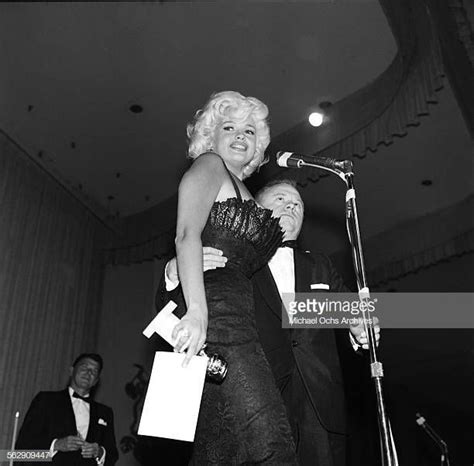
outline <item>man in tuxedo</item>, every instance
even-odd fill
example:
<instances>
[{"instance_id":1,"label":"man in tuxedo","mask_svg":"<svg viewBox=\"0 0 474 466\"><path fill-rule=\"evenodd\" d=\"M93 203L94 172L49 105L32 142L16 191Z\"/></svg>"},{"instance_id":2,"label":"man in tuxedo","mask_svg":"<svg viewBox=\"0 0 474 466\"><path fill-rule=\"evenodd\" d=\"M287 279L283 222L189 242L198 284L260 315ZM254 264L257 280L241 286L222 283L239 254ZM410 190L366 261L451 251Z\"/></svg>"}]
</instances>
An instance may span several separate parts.
<instances>
[{"instance_id":1,"label":"man in tuxedo","mask_svg":"<svg viewBox=\"0 0 474 466\"><path fill-rule=\"evenodd\" d=\"M336 332L329 329L304 328L282 329L282 293L349 292L328 258L322 254L312 254L296 247L296 241L301 230L304 216L304 204L293 180L276 180L264 186L255 196L256 201L264 207L272 210L274 216L280 218L280 224L284 232L284 242L266 266L257 272L253 278L256 323L261 343L286 406L297 449L298 459L301 465L345 466L346 423L345 418L344 391L338 352L336 345ZM176 292L179 281L175 257L168 262L157 297L157 307L162 306L167 296L167 291ZM344 334L343 341L355 350L369 347L362 323ZM226 260L221 251L206 246L203 250L203 268L207 270L225 266ZM375 328L378 341L380 328Z\"/></svg>"},{"instance_id":2,"label":"man in tuxedo","mask_svg":"<svg viewBox=\"0 0 474 466\"><path fill-rule=\"evenodd\" d=\"M16 442L16 449L50 450L53 456L52 463L56 465L71 466L112 466L116 463L118 456L115 439L112 409L91 399L90 394L92 388L98 383L103 364L101 356L93 353L85 353L78 356L70 368L70 378L68 387L60 391L39 392L34 398L26 415Z\"/></svg>"}]
</instances>

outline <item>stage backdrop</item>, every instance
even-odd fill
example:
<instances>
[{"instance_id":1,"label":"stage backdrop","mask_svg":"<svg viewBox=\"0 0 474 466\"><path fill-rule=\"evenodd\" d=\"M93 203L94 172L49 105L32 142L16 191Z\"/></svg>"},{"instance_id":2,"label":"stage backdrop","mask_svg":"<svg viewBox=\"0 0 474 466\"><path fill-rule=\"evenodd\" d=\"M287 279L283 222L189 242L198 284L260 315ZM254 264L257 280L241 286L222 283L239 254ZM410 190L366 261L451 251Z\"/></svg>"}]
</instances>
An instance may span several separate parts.
<instances>
[{"instance_id":1,"label":"stage backdrop","mask_svg":"<svg viewBox=\"0 0 474 466\"><path fill-rule=\"evenodd\" d=\"M20 147L0 132L0 324L1 332L0 353L0 448L10 448L15 410L20 412L20 424L34 395L41 390L55 390L63 388L67 381L67 371L74 357L80 352L94 350L96 341L99 301L101 294L101 269L98 259L98 246L108 232L98 220L68 192L26 156Z\"/></svg>"},{"instance_id":2,"label":"stage backdrop","mask_svg":"<svg viewBox=\"0 0 474 466\"><path fill-rule=\"evenodd\" d=\"M134 426L134 400L126 393L125 386L130 383L129 393L140 390L140 378L135 377L141 372L137 365L142 366L145 372L144 377L147 378L156 348L157 336L149 340L142 335L143 330L156 313L154 306L154 297L163 265L163 261L147 261L140 264L133 264L129 266L107 266L105 274L101 318L98 342L98 351L104 358L104 371L96 397L113 408L115 416L115 428L118 447L122 439L127 444L133 444L134 436L130 433ZM131 451L126 453L121 451L117 466L134 466L139 464L135 460Z\"/></svg>"}]
</instances>

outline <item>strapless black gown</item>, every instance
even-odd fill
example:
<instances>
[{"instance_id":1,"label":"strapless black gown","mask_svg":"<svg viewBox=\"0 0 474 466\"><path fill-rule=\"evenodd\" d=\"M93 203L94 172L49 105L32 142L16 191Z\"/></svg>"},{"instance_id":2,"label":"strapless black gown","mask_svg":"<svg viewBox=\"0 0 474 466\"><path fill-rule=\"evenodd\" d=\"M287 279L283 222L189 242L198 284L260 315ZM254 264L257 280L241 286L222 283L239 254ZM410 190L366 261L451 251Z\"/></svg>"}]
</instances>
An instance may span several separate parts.
<instances>
[{"instance_id":1,"label":"strapless black gown","mask_svg":"<svg viewBox=\"0 0 474 466\"><path fill-rule=\"evenodd\" d=\"M209 316L207 333L208 355L218 351L229 363L227 376L220 385L206 380L198 422L191 464L200 466L213 465L225 466L246 464L289 465L297 464L294 444L284 405L259 341L255 322L252 284L250 278L256 271L267 263L281 242L282 234L278 220L272 217L272 211L260 207L252 200L243 201L233 179L238 198L230 198L223 202L215 202L202 235L203 246L211 246L222 250L228 261L225 267L205 272L204 277Z\"/></svg>"}]
</instances>

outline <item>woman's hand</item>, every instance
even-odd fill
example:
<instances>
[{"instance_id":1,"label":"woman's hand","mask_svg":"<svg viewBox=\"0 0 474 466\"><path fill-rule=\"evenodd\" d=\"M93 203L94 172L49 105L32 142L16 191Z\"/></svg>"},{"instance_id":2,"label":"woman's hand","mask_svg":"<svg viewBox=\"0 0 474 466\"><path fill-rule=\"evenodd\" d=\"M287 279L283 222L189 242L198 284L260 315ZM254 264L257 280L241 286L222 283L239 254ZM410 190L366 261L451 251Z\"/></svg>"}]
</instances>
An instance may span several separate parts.
<instances>
[{"instance_id":1,"label":"woman's hand","mask_svg":"<svg viewBox=\"0 0 474 466\"><path fill-rule=\"evenodd\" d=\"M206 340L207 324L207 320L203 316L204 313L188 308L187 313L174 328L172 333L172 337L175 342L174 350L181 353L186 351L186 355L183 363L183 367L187 366L193 355L196 355L202 348Z\"/></svg>"}]
</instances>

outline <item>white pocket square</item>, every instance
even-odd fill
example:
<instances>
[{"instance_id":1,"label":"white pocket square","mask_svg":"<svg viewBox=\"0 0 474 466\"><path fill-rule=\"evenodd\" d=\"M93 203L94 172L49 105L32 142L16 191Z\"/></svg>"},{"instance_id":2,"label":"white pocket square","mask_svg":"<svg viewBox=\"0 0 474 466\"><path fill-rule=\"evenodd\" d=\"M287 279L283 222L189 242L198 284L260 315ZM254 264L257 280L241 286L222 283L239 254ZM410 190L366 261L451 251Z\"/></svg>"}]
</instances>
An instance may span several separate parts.
<instances>
[{"instance_id":1,"label":"white pocket square","mask_svg":"<svg viewBox=\"0 0 474 466\"><path fill-rule=\"evenodd\" d=\"M324 283L314 283L316 284L311 284L310 287L313 290L318 290L316 289L325 290L329 290L329 285Z\"/></svg>"},{"instance_id":2,"label":"white pocket square","mask_svg":"<svg viewBox=\"0 0 474 466\"><path fill-rule=\"evenodd\" d=\"M99 418L98 423L99 424L105 426L107 426L107 422L101 418Z\"/></svg>"}]
</instances>

